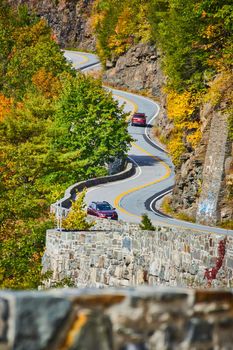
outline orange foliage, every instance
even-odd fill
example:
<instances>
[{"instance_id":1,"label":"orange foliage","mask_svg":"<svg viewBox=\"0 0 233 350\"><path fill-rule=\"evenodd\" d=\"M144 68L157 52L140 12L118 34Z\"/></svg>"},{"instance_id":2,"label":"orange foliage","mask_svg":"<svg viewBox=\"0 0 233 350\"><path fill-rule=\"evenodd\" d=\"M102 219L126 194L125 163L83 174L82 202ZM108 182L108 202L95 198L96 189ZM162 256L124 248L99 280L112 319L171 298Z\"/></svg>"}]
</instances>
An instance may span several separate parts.
<instances>
[{"instance_id":1,"label":"orange foliage","mask_svg":"<svg viewBox=\"0 0 233 350\"><path fill-rule=\"evenodd\" d=\"M53 76L52 72L48 72L43 68L42 68L37 72L36 72L32 78L32 81L35 86L45 97L50 98L56 98L59 94L60 89L61 91L61 84L58 78Z\"/></svg>"},{"instance_id":2,"label":"orange foliage","mask_svg":"<svg viewBox=\"0 0 233 350\"><path fill-rule=\"evenodd\" d=\"M0 122L2 121L7 113L9 113L10 110L13 102L12 98L8 98L6 97L2 94L0 94Z\"/></svg>"},{"instance_id":3,"label":"orange foliage","mask_svg":"<svg viewBox=\"0 0 233 350\"><path fill-rule=\"evenodd\" d=\"M52 33L50 37L51 37L51 38L54 42L58 43L58 41L57 37L55 33Z\"/></svg>"}]
</instances>

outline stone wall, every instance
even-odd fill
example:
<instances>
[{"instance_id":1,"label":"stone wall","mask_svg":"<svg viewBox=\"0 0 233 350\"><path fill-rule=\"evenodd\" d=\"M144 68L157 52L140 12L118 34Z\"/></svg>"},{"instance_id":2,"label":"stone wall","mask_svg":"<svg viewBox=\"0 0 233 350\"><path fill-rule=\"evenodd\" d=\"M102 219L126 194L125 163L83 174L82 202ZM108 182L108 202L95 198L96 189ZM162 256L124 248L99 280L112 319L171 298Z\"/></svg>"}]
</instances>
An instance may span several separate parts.
<instances>
[{"instance_id":1,"label":"stone wall","mask_svg":"<svg viewBox=\"0 0 233 350\"><path fill-rule=\"evenodd\" d=\"M51 230L47 230L46 249L43 259L43 272L51 271L53 276L46 282L46 286L50 287L68 278L76 287L98 287L143 285L147 284L152 285L201 287L223 287L232 285L233 261L233 240L232 231L227 236L175 227L156 226L156 231L141 231L138 225L100 220L97 219L96 230L85 232L71 232Z\"/></svg>"},{"instance_id":2,"label":"stone wall","mask_svg":"<svg viewBox=\"0 0 233 350\"><path fill-rule=\"evenodd\" d=\"M0 291L0 350L6 350L144 350L191 350L205 350L209 349L224 350L232 350L233 338L233 298L232 291L204 291L181 289L144 287L139 289L121 290L79 290L75 289L55 290L48 292L20 292Z\"/></svg>"}]
</instances>

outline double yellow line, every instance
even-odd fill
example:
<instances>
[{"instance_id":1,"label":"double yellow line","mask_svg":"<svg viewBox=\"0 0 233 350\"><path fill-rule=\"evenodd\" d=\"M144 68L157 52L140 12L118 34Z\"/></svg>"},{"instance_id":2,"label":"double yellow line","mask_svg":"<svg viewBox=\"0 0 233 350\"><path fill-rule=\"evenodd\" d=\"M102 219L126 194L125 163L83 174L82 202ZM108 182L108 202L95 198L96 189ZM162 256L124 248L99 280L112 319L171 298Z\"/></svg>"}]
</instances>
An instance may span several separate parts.
<instances>
[{"instance_id":1,"label":"double yellow line","mask_svg":"<svg viewBox=\"0 0 233 350\"><path fill-rule=\"evenodd\" d=\"M120 202L122 198L129 194L137 191L160 182L166 179L170 176L171 172L171 170L169 166L163 161L158 157L148 152L138 145L134 143L131 143L132 146L138 149L142 152L148 155L152 158L156 160L165 167L166 170L165 175L156 180L140 186L132 188L126 191L125 191L117 196L114 201L114 207L128 215L130 215L139 217L141 217L137 215L129 212L120 206ZM133 105L133 109L132 113L135 113L138 109L138 105L134 102L126 98L119 95L114 94L114 96L120 97L121 99L125 100L132 105ZM130 117L126 119L128 119L131 117L129 116Z\"/></svg>"},{"instance_id":2,"label":"double yellow line","mask_svg":"<svg viewBox=\"0 0 233 350\"><path fill-rule=\"evenodd\" d=\"M160 182L166 179L170 176L171 172L171 170L169 166L166 163L156 156L155 156L148 152L138 145L134 143L132 143L132 146L138 149L142 152L148 155L152 158L158 161L165 167L166 171L164 175L158 179L140 186L132 188L126 191L125 191L117 196L114 201L114 207L115 207L126 214L135 216L140 217L140 216L129 212L120 206L120 202L122 199L122 198L131 193L135 192L139 190L155 184Z\"/></svg>"},{"instance_id":3,"label":"double yellow line","mask_svg":"<svg viewBox=\"0 0 233 350\"><path fill-rule=\"evenodd\" d=\"M77 53L74 51L73 50L74 55L75 53L77 57L78 56L82 58L82 61L78 63L81 64L88 62L89 60L88 56L78 53Z\"/></svg>"},{"instance_id":4,"label":"double yellow line","mask_svg":"<svg viewBox=\"0 0 233 350\"><path fill-rule=\"evenodd\" d=\"M113 97L114 96L127 102L131 105L133 106L132 110L130 114L126 119L127 123L131 118L132 114L137 112L138 110L138 105L133 101L125 97L122 97L121 95L113 93Z\"/></svg>"}]
</instances>

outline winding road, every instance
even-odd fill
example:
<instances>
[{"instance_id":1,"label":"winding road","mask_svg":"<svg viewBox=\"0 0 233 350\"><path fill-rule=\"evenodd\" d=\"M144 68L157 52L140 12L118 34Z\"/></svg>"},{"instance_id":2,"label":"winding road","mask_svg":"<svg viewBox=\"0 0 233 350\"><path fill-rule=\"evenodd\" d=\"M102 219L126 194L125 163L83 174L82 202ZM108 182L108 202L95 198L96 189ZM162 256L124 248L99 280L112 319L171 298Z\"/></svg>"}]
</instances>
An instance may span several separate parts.
<instances>
[{"instance_id":1,"label":"winding road","mask_svg":"<svg viewBox=\"0 0 233 350\"><path fill-rule=\"evenodd\" d=\"M124 104L125 111L137 112L144 112L147 116L147 127L143 128L129 125L128 130L134 140L128 154L129 159L136 165L136 171L135 175L127 179L90 188L88 190L85 198L86 202L107 200L118 210L119 219L129 222L133 222L137 223L141 221L141 215L146 212L154 224L162 224L175 226L210 232L230 234L233 234L233 230L226 230L219 228L206 226L174 219L167 216L158 211L156 207L156 202L160 200L165 194L171 192L175 179L174 167L169 156L162 146L150 137L151 126L159 112L159 105L155 102L145 97L119 90L111 89L114 97L120 104ZM83 71L97 69L101 69L98 57L92 54L73 51L65 51L64 54L67 59L72 62L74 67Z\"/></svg>"}]
</instances>

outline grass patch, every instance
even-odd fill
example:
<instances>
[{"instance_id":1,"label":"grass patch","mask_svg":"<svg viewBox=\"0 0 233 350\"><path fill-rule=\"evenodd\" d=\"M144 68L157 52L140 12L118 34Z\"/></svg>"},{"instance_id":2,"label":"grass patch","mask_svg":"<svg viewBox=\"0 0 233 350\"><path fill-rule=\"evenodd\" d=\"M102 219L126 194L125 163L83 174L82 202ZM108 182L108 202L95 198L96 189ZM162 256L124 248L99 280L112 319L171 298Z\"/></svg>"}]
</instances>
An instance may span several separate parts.
<instances>
[{"instance_id":1,"label":"grass patch","mask_svg":"<svg viewBox=\"0 0 233 350\"><path fill-rule=\"evenodd\" d=\"M228 229L233 230L233 220L227 220L229 221L222 222L220 223L220 227L225 228L223 229Z\"/></svg>"},{"instance_id":2,"label":"grass patch","mask_svg":"<svg viewBox=\"0 0 233 350\"><path fill-rule=\"evenodd\" d=\"M152 132L152 136L157 139L160 140L158 141L164 145L168 145L169 141L168 138L163 135L161 128L157 127L158 126L153 126Z\"/></svg>"},{"instance_id":3,"label":"grass patch","mask_svg":"<svg viewBox=\"0 0 233 350\"><path fill-rule=\"evenodd\" d=\"M184 221L193 222L195 222L194 218L191 217L182 211L181 211L178 213L174 211L171 205L172 198L170 197L172 196L165 196L163 200L161 206L161 211L166 214L173 217L174 218Z\"/></svg>"}]
</instances>

